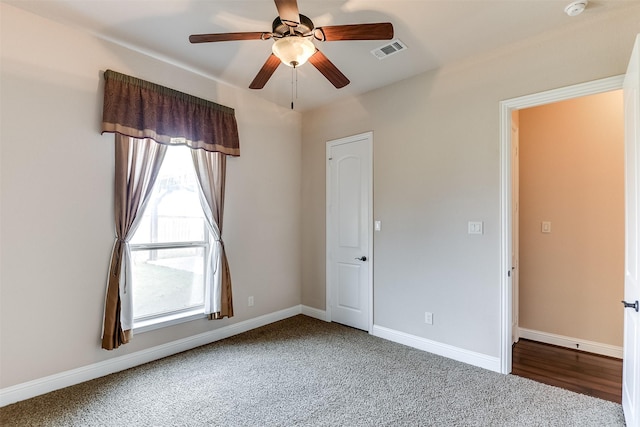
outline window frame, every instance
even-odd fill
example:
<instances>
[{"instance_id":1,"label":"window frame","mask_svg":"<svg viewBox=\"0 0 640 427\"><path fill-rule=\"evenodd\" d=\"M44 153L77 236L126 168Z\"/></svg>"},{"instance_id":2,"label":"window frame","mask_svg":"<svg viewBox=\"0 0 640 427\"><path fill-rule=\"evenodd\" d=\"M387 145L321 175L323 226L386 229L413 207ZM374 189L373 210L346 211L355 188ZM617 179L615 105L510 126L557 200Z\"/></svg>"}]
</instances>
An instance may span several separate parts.
<instances>
[{"instance_id":1,"label":"window frame","mask_svg":"<svg viewBox=\"0 0 640 427\"><path fill-rule=\"evenodd\" d=\"M199 319L206 318L204 297L206 296L206 263L209 258L210 251L214 249L212 246L212 237L211 232L206 224L206 219L203 218L205 230L202 240L167 242L130 243L129 248L131 252L150 250L203 248L203 279L202 283L204 295L202 304L190 307L156 314L146 315L138 317L133 312L133 324L132 328L135 333L140 333ZM156 182L150 191L155 191ZM131 283L134 288L136 283ZM168 151L166 155L170 155ZM195 168L193 172L195 176ZM196 185L198 185L196 177Z\"/></svg>"}]
</instances>

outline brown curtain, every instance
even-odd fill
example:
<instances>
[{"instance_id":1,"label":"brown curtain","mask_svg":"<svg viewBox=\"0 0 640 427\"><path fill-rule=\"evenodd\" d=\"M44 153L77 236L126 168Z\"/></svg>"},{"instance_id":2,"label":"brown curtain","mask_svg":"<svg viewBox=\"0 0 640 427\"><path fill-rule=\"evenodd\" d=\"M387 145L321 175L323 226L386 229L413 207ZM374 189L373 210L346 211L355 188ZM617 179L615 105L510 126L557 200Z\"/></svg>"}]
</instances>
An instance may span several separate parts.
<instances>
[{"instance_id":1,"label":"brown curtain","mask_svg":"<svg viewBox=\"0 0 640 427\"><path fill-rule=\"evenodd\" d=\"M238 130L233 109L134 77L107 70L104 74L105 80L102 131L116 133L115 200L116 241L114 245L109 274L105 306L102 347L110 350L129 342L133 320L131 300L131 266L128 242L137 227L136 219L141 216L168 144L180 144L188 146L198 153L213 153L210 160L205 160L198 175L202 191L202 196L206 201L211 219L209 223L219 251L211 277L213 296L218 302L210 305L208 309L209 318L214 319L233 316L230 273L221 237L226 155L240 156ZM159 144L146 140L142 143L149 152L139 152L137 139L150 138ZM216 177L213 181L203 177L209 174Z\"/></svg>"},{"instance_id":2,"label":"brown curtain","mask_svg":"<svg viewBox=\"0 0 640 427\"><path fill-rule=\"evenodd\" d=\"M167 147L149 139L136 139L116 134L115 139L115 172L114 211L116 236L111 259L107 288L102 341L102 348L112 350L129 341L133 322L131 284L132 280L131 269L132 264L129 246L129 241L137 229L150 195L164 157Z\"/></svg>"},{"instance_id":3,"label":"brown curtain","mask_svg":"<svg viewBox=\"0 0 640 427\"><path fill-rule=\"evenodd\" d=\"M223 215L226 168L226 156L221 153L214 153L201 150L191 150L194 166L200 189L201 202L209 230L214 238L214 245L209 252L205 270L205 281L206 285L205 300L205 313L209 315L209 319L218 319L226 317L232 317L233 313L230 272L222 238L222 219Z\"/></svg>"},{"instance_id":4,"label":"brown curtain","mask_svg":"<svg viewBox=\"0 0 640 427\"><path fill-rule=\"evenodd\" d=\"M107 132L117 133L136 138L150 138L162 144L184 144L194 148L236 156L240 155L238 130L233 109L216 103L130 76L108 70L104 72L105 82L103 112L102 133Z\"/></svg>"}]
</instances>

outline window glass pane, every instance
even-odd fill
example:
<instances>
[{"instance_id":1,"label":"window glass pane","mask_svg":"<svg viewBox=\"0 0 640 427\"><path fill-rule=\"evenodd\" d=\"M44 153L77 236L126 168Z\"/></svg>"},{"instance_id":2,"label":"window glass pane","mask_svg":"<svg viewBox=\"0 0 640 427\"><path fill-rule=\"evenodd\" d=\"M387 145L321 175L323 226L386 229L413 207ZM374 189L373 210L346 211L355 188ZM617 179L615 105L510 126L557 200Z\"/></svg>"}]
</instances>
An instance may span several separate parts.
<instances>
[{"instance_id":1,"label":"window glass pane","mask_svg":"<svg viewBox=\"0 0 640 427\"><path fill-rule=\"evenodd\" d=\"M135 319L204 305L204 280L203 275L205 248L200 247L192 248L140 250L131 251L134 265L133 272L133 304Z\"/></svg>"},{"instance_id":2,"label":"window glass pane","mask_svg":"<svg viewBox=\"0 0 640 427\"><path fill-rule=\"evenodd\" d=\"M130 243L135 244L204 241L208 235L208 231L199 199L198 188L189 148L184 146L169 146L154 186L152 194L138 228Z\"/></svg>"},{"instance_id":3,"label":"window glass pane","mask_svg":"<svg viewBox=\"0 0 640 427\"><path fill-rule=\"evenodd\" d=\"M204 306L204 263L209 245L209 234L199 197L199 190L189 147L181 146L169 146L141 221L131 242L133 264L132 271L133 312L135 322ZM142 246L153 244L153 248Z\"/></svg>"}]
</instances>

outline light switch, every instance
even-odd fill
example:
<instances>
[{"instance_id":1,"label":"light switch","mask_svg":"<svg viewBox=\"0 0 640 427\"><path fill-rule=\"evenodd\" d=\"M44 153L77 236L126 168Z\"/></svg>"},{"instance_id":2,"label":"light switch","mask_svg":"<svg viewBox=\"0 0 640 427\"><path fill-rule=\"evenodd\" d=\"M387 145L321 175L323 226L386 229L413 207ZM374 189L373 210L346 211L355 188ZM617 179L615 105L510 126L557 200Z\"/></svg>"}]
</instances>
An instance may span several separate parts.
<instances>
[{"instance_id":1,"label":"light switch","mask_svg":"<svg viewBox=\"0 0 640 427\"><path fill-rule=\"evenodd\" d=\"M483 234L483 222L481 221L469 221L468 224L468 234Z\"/></svg>"},{"instance_id":2,"label":"light switch","mask_svg":"<svg viewBox=\"0 0 640 427\"><path fill-rule=\"evenodd\" d=\"M374 222L374 227L375 231L380 231L381 229L381 221L378 221L378 220Z\"/></svg>"},{"instance_id":3,"label":"light switch","mask_svg":"<svg viewBox=\"0 0 640 427\"><path fill-rule=\"evenodd\" d=\"M543 221L541 227L541 232L544 233L551 233L551 222L547 221Z\"/></svg>"}]
</instances>

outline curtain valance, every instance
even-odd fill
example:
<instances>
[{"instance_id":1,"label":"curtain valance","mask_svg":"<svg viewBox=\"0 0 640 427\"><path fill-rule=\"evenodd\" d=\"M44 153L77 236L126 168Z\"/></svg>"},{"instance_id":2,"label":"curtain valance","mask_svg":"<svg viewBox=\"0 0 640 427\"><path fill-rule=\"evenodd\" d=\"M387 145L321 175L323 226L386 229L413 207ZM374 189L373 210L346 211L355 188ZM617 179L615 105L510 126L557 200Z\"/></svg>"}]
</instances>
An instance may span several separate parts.
<instances>
[{"instance_id":1,"label":"curtain valance","mask_svg":"<svg viewBox=\"0 0 640 427\"><path fill-rule=\"evenodd\" d=\"M104 73L105 80L102 131L116 133L135 138L149 138L163 144L184 144L196 149L236 156L240 156L239 139L234 110L228 107L143 80L109 70Z\"/></svg>"}]
</instances>

